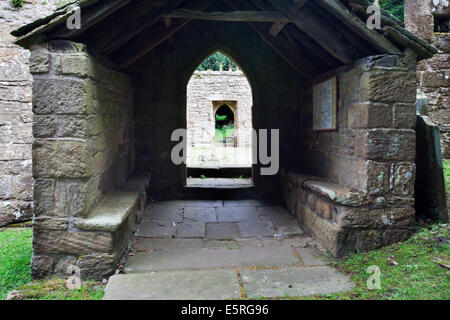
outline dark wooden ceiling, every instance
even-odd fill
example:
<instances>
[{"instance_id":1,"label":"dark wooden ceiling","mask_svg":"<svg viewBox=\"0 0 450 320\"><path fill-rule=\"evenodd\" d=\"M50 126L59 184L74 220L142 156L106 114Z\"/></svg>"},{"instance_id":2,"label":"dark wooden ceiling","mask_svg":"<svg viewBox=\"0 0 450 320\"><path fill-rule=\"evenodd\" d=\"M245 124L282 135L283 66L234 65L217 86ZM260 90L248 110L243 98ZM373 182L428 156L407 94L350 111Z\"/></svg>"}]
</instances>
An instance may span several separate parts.
<instances>
[{"instance_id":1,"label":"dark wooden ceiling","mask_svg":"<svg viewBox=\"0 0 450 320\"><path fill-rule=\"evenodd\" d=\"M266 42L293 68L306 78L311 79L327 71L349 63L365 56L381 54L399 54L408 47L416 51L419 57L424 58L431 56L435 52L433 48L404 29L401 22L383 11L382 19L384 26L383 30L369 30L364 23L366 18L364 10L370 3L366 0L165 0L82 0L75 3L81 7L82 28L78 30L68 30L65 23L70 14L66 7L62 7L51 16L15 30L13 34L20 37L17 42L25 47L34 36L43 35L49 39L65 39L88 44L94 50L122 68L127 68L172 36L194 19L248 23L258 36Z\"/></svg>"}]
</instances>

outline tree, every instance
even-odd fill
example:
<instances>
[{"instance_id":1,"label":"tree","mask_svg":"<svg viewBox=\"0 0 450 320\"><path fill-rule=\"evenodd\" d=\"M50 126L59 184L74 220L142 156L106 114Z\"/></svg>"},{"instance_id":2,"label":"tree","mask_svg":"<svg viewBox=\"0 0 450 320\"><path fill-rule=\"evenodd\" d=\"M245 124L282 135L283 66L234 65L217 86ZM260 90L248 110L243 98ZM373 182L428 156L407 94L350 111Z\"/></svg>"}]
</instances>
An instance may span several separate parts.
<instances>
[{"instance_id":1,"label":"tree","mask_svg":"<svg viewBox=\"0 0 450 320\"><path fill-rule=\"evenodd\" d=\"M219 71L221 67L220 67L222 64L222 70L229 71L230 67L231 66L233 70L237 70L237 65L229 58L225 55L219 52L216 52L204 60L197 70L202 71L212 70L215 71Z\"/></svg>"},{"instance_id":2,"label":"tree","mask_svg":"<svg viewBox=\"0 0 450 320\"><path fill-rule=\"evenodd\" d=\"M380 6L388 11L393 15L399 19L403 21L404 21L404 0L380 0Z\"/></svg>"}]
</instances>

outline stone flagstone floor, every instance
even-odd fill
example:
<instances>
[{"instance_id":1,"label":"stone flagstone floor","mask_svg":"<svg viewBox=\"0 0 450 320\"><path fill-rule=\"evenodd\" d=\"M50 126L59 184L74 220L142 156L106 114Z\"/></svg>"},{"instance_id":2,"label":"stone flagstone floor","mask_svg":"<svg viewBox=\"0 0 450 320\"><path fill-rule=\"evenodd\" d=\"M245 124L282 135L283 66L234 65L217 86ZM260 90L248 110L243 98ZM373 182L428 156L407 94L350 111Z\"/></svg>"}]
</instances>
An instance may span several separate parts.
<instances>
[{"instance_id":1,"label":"stone flagstone floor","mask_svg":"<svg viewBox=\"0 0 450 320\"><path fill-rule=\"evenodd\" d=\"M123 269L125 274L119 274L111 277L105 290L105 299L196 299L200 300L215 299L231 299L265 297L267 298L329 293L348 290L354 286L347 277L337 272L329 266L326 257L326 251L302 230L296 221L285 208L253 200L176 200L149 204L138 228L136 240L132 243L132 250Z\"/></svg>"}]
</instances>

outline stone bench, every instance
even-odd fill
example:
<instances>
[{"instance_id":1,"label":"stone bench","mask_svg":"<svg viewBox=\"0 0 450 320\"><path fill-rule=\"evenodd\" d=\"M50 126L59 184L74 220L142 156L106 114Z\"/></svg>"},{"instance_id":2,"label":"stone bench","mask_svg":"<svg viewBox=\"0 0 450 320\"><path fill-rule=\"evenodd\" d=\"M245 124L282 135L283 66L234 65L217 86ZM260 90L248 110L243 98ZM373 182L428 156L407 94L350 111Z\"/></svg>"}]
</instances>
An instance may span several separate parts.
<instances>
[{"instance_id":1,"label":"stone bench","mask_svg":"<svg viewBox=\"0 0 450 320\"><path fill-rule=\"evenodd\" d=\"M135 215L138 209L139 201L139 194L136 192L114 191L104 197L100 203L92 212L88 217L80 219L75 223L76 227L82 230L93 231L97 231L114 232L118 230L130 215Z\"/></svg>"},{"instance_id":2,"label":"stone bench","mask_svg":"<svg viewBox=\"0 0 450 320\"><path fill-rule=\"evenodd\" d=\"M285 198L287 206L290 212L295 215L304 229L318 240L335 256L339 257L347 254L348 250L366 251L392 243L407 239L413 231L409 227L414 220L414 209L410 206L401 206L391 207L380 205L375 206L363 192L333 183L322 178L294 173L288 173L281 171L285 187Z\"/></svg>"}]
</instances>

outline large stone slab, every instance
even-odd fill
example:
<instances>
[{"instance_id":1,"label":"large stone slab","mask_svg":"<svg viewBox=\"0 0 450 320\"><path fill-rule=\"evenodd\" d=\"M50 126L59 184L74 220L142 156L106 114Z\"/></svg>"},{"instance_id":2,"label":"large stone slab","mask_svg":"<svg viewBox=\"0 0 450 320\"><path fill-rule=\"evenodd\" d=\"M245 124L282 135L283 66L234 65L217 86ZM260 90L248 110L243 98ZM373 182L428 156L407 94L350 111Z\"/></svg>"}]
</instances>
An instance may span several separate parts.
<instances>
[{"instance_id":1,"label":"large stone slab","mask_svg":"<svg viewBox=\"0 0 450 320\"><path fill-rule=\"evenodd\" d=\"M236 267L267 266L271 267L276 266L302 266L301 262L295 255L291 247L283 246L271 246L267 247L247 247L239 249L218 248L212 249L205 248L196 250L178 250L147 252L139 252L134 255L129 257L124 269L125 273L138 273L156 271L172 270L195 269L217 268Z\"/></svg>"},{"instance_id":2,"label":"large stone slab","mask_svg":"<svg viewBox=\"0 0 450 320\"><path fill-rule=\"evenodd\" d=\"M220 207L216 208L217 216L219 222L230 222L251 221L260 220L255 207Z\"/></svg>"},{"instance_id":3,"label":"large stone slab","mask_svg":"<svg viewBox=\"0 0 450 320\"><path fill-rule=\"evenodd\" d=\"M207 223L206 226L206 239L211 240L232 240L234 239L239 238L239 231L238 224L236 223Z\"/></svg>"},{"instance_id":4,"label":"large stone slab","mask_svg":"<svg viewBox=\"0 0 450 320\"><path fill-rule=\"evenodd\" d=\"M309 268L292 268L274 269L242 270L240 272L248 298L264 297L269 298L291 296L303 296L317 294L328 294L336 292L351 290L354 286L348 277L341 274L329 267L311 267Z\"/></svg>"},{"instance_id":5,"label":"large stone slab","mask_svg":"<svg viewBox=\"0 0 450 320\"><path fill-rule=\"evenodd\" d=\"M250 207L263 206L264 204L260 201L252 199L247 199L243 200L225 200L224 202L224 206L227 207Z\"/></svg>"},{"instance_id":6,"label":"large stone slab","mask_svg":"<svg viewBox=\"0 0 450 320\"><path fill-rule=\"evenodd\" d=\"M183 209L179 208L175 206L154 206L149 209L146 209L143 215L143 219L147 220L164 221L180 222L182 221L183 213Z\"/></svg>"},{"instance_id":7,"label":"large stone slab","mask_svg":"<svg viewBox=\"0 0 450 320\"><path fill-rule=\"evenodd\" d=\"M132 249L138 251L168 250L178 249L180 250L193 249L197 249L202 248L204 244L202 239L190 238L165 238L159 239L143 238L139 238L134 241L132 245Z\"/></svg>"},{"instance_id":8,"label":"large stone slab","mask_svg":"<svg viewBox=\"0 0 450 320\"><path fill-rule=\"evenodd\" d=\"M203 222L195 222L185 221L183 222L178 224L177 227L176 237L181 238L204 238L205 236L205 223Z\"/></svg>"},{"instance_id":9,"label":"large stone slab","mask_svg":"<svg viewBox=\"0 0 450 320\"><path fill-rule=\"evenodd\" d=\"M273 225L270 221L243 221L239 223L240 237L244 238L263 237L271 237L275 236L276 232Z\"/></svg>"},{"instance_id":10,"label":"large stone slab","mask_svg":"<svg viewBox=\"0 0 450 320\"><path fill-rule=\"evenodd\" d=\"M185 208L184 209L184 219L186 219L199 222L217 222L217 218L215 208L211 207L187 207Z\"/></svg>"},{"instance_id":11,"label":"large stone slab","mask_svg":"<svg viewBox=\"0 0 450 320\"><path fill-rule=\"evenodd\" d=\"M236 299L240 297L239 291L240 291L238 280L235 270L202 270L200 271L182 271L160 272L145 274L140 274L116 275L111 277L105 289L105 293L104 300L213 300Z\"/></svg>"},{"instance_id":12,"label":"large stone slab","mask_svg":"<svg viewBox=\"0 0 450 320\"><path fill-rule=\"evenodd\" d=\"M137 236L142 237L149 237L156 238L163 237L170 238L175 236L177 227L175 222L165 221L161 221L145 220L138 226Z\"/></svg>"},{"instance_id":13,"label":"large stone slab","mask_svg":"<svg viewBox=\"0 0 450 320\"><path fill-rule=\"evenodd\" d=\"M206 207L210 208L221 207L223 206L223 200L186 200L186 207Z\"/></svg>"}]
</instances>

